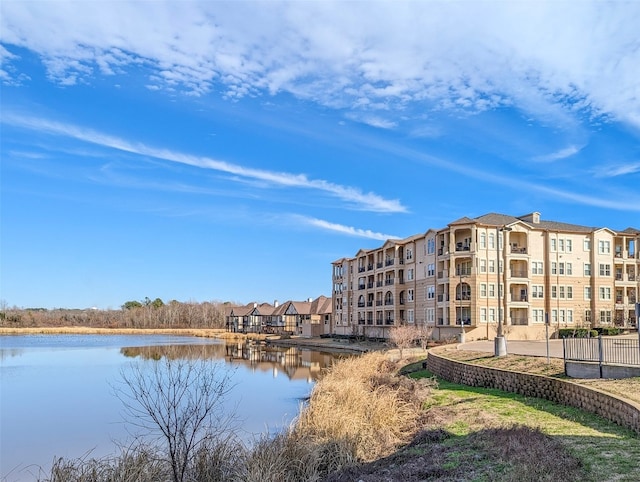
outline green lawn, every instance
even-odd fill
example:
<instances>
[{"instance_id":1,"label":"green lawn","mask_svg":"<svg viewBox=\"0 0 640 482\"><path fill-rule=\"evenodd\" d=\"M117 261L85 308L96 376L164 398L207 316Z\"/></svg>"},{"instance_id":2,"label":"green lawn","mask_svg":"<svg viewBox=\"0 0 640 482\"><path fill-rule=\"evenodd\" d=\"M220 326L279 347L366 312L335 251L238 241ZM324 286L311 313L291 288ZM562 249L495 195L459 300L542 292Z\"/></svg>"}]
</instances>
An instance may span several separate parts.
<instances>
[{"instance_id":1,"label":"green lawn","mask_svg":"<svg viewBox=\"0 0 640 482\"><path fill-rule=\"evenodd\" d=\"M563 480L608 481L640 481L640 437L635 433L589 413L540 399L526 397L493 389L469 387L438 380L438 387L425 403L427 430L442 429L446 434L442 442L443 455L442 470L451 476L443 476L438 480L510 480L522 482L528 480L552 480L560 474ZM428 371L415 371L410 376L418 378L433 376ZM514 425L524 429L519 434L511 430Z\"/></svg>"}]
</instances>

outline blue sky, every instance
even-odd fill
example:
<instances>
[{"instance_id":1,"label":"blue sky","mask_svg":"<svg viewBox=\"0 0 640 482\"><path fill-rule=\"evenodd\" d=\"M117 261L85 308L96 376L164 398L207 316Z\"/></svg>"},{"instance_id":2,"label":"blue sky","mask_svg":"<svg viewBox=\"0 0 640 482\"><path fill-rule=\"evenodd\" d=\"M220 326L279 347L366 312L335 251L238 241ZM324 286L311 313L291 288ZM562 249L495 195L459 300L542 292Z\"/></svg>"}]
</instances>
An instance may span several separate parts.
<instances>
[{"instance_id":1,"label":"blue sky","mask_svg":"<svg viewBox=\"0 0 640 482\"><path fill-rule=\"evenodd\" d=\"M441 227L458 218L494 212L518 215L540 210L544 219L617 229L640 225L640 2L167 2L113 1L85 2L4 0L0 6L1 299L11 306L117 308L127 300L154 298L201 301L283 301L331 294L331 262L382 242Z\"/></svg>"}]
</instances>

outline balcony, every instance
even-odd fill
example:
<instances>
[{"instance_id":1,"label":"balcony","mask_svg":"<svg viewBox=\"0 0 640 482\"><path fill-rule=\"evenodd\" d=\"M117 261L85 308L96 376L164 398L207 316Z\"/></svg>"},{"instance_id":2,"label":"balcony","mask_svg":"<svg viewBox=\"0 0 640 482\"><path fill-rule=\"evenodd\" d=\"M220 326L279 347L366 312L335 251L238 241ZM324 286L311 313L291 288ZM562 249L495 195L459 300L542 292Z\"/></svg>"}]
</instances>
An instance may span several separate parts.
<instances>
[{"instance_id":1,"label":"balcony","mask_svg":"<svg viewBox=\"0 0 640 482\"><path fill-rule=\"evenodd\" d=\"M358 302L357 306L359 307L357 308L361 308L365 307L365 303L363 302Z\"/></svg>"},{"instance_id":2,"label":"balcony","mask_svg":"<svg viewBox=\"0 0 640 482\"><path fill-rule=\"evenodd\" d=\"M465 251L470 251L470 245L461 243L456 243L456 252Z\"/></svg>"},{"instance_id":3,"label":"balcony","mask_svg":"<svg viewBox=\"0 0 640 482\"><path fill-rule=\"evenodd\" d=\"M359 284L358 287L359 290L364 290L366 286L365 284Z\"/></svg>"},{"instance_id":4,"label":"balcony","mask_svg":"<svg viewBox=\"0 0 640 482\"><path fill-rule=\"evenodd\" d=\"M386 318L385 321L385 325L393 325L394 323L394 318Z\"/></svg>"},{"instance_id":5,"label":"balcony","mask_svg":"<svg viewBox=\"0 0 640 482\"><path fill-rule=\"evenodd\" d=\"M528 317L512 317L511 320L511 324L514 325L528 325Z\"/></svg>"},{"instance_id":6,"label":"balcony","mask_svg":"<svg viewBox=\"0 0 640 482\"><path fill-rule=\"evenodd\" d=\"M383 267L383 263L381 262L377 262L376 265L377 268L381 268Z\"/></svg>"},{"instance_id":7,"label":"balcony","mask_svg":"<svg viewBox=\"0 0 640 482\"><path fill-rule=\"evenodd\" d=\"M373 318L367 318L367 325L373 325Z\"/></svg>"},{"instance_id":8,"label":"balcony","mask_svg":"<svg viewBox=\"0 0 640 482\"><path fill-rule=\"evenodd\" d=\"M364 266L360 266L359 268L358 266L358 272L360 273L365 271L366 270Z\"/></svg>"},{"instance_id":9,"label":"balcony","mask_svg":"<svg viewBox=\"0 0 640 482\"><path fill-rule=\"evenodd\" d=\"M394 304L393 300L386 300L384 303L385 306L392 306Z\"/></svg>"},{"instance_id":10,"label":"balcony","mask_svg":"<svg viewBox=\"0 0 640 482\"><path fill-rule=\"evenodd\" d=\"M456 321L456 325L459 326L463 325L466 326L470 326L472 323L470 318L462 318L464 319L457 318Z\"/></svg>"},{"instance_id":11,"label":"balcony","mask_svg":"<svg viewBox=\"0 0 640 482\"><path fill-rule=\"evenodd\" d=\"M394 279L386 279L385 282L385 286L393 285L394 283Z\"/></svg>"},{"instance_id":12,"label":"balcony","mask_svg":"<svg viewBox=\"0 0 640 482\"><path fill-rule=\"evenodd\" d=\"M456 295L456 300L459 301L470 301L471 299L471 295L469 294L463 293L462 296L459 294Z\"/></svg>"},{"instance_id":13,"label":"balcony","mask_svg":"<svg viewBox=\"0 0 640 482\"><path fill-rule=\"evenodd\" d=\"M383 302L380 300L378 301L376 301L376 306L382 306Z\"/></svg>"},{"instance_id":14,"label":"balcony","mask_svg":"<svg viewBox=\"0 0 640 482\"><path fill-rule=\"evenodd\" d=\"M369 282L368 284L367 282L367 288L370 289L374 287L374 283L373 282Z\"/></svg>"},{"instance_id":15,"label":"balcony","mask_svg":"<svg viewBox=\"0 0 640 482\"><path fill-rule=\"evenodd\" d=\"M383 281L377 281L376 283L376 287L382 287L383 285Z\"/></svg>"},{"instance_id":16,"label":"balcony","mask_svg":"<svg viewBox=\"0 0 640 482\"><path fill-rule=\"evenodd\" d=\"M511 294L510 297L510 301L515 302L528 302L528 297L527 295L515 294Z\"/></svg>"},{"instance_id":17,"label":"balcony","mask_svg":"<svg viewBox=\"0 0 640 482\"><path fill-rule=\"evenodd\" d=\"M392 258L385 260L385 266L390 266L394 265L394 259L390 259Z\"/></svg>"},{"instance_id":18,"label":"balcony","mask_svg":"<svg viewBox=\"0 0 640 482\"><path fill-rule=\"evenodd\" d=\"M628 276L628 280L631 281L635 281L636 279L636 278L635 274L631 273L629 273Z\"/></svg>"},{"instance_id":19,"label":"balcony","mask_svg":"<svg viewBox=\"0 0 640 482\"><path fill-rule=\"evenodd\" d=\"M460 268L456 269L456 276L470 276L471 274L471 268Z\"/></svg>"},{"instance_id":20,"label":"balcony","mask_svg":"<svg viewBox=\"0 0 640 482\"><path fill-rule=\"evenodd\" d=\"M367 301L366 306L368 307L372 307L373 305L373 301Z\"/></svg>"},{"instance_id":21,"label":"balcony","mask_svg":"<svg viewBox=\"0 0 640 482\"><path fill-rule=\"evenodd\" d=\"M373 270L374 266L373 264L368 264L367 266L367 270Z\"/></svg>"},{"instance_id":22,"label":"balcony","mask_svg":"<svg viewBox=\"0 0 640 482\"><path fill-rule=\"evenodd\" d=\"M358 323L359 325L363 325L365 324L365 320L363 319L358 319Z\"/></svg>"},{"instance_id":23,"label":"balcony","mask_svg":"<svg viewBox=\"0 0 640 482\"><path fill-rule=\"evenodd\" d=\"M511 271L510 269L511 277L514 278L527 278L528 274L527 270L519 269L512 269Z\"/></svg>"},{"instance_id":24,"label":"balcony","mask_svg":"<svg viewBox=\"0 0 640 482\"><path fill-rule=\"evenodd\" d=\"M512 245L511 248L511 253L516 254L527 254L527 248L525 247L521 247L517 245Z\"/></svg>"}]
</instances>

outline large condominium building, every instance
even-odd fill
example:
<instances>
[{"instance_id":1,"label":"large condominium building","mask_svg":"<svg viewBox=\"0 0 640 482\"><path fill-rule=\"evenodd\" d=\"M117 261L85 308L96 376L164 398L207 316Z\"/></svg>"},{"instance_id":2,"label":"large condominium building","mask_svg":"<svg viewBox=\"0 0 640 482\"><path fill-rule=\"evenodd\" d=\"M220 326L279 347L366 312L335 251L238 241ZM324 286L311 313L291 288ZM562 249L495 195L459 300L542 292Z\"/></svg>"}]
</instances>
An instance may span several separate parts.
<instances>
[{"instance_id":1,"label":"large condominium building","mask_svg":"<svg viewBox=\"0 0 640 482\"><path fill-rule=\"evenodd\" d=\"M451 223L446 227L400 240L389 240L376 249L360 249L353 258L343 258L332 263L333 333L386 338L390 327L402 324L432 325L434 338L449 338L465 332L467 340L494 338L498 320L503 320L508 338L533 339L544 337L546 319L552 334L561 328L579 326L614 326L632 327L636 325L635 307L640 289L640 230L632 228L619 231L542 220L538 212L518 217L491 213L472 219L464 217Z\"/></svg>"}]
</instances>

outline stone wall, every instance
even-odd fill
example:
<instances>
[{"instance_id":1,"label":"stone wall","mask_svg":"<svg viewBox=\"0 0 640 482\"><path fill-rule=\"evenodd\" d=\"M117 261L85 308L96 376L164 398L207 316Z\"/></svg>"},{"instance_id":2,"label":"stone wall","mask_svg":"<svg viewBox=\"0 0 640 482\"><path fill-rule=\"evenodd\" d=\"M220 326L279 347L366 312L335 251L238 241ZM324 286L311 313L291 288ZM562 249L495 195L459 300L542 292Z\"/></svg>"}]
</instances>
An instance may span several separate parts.
<instances>
[{"instance_id":1,"label":"stone wall","mask_svg":"<svg viewBox=\"0 0 640 482\"><path fill-rule=\"evenodd\" d=\"M451 382L476 387L493 388L526 396L540 398L581 409L595 414L640 433L640 405L636 404L631 401L621 399L596 389L565 380L549 377L486 367L449 359L440 353L438 349L431 349L427 359L427 369L437 376Z\"/></svg>"}]
</instances>

